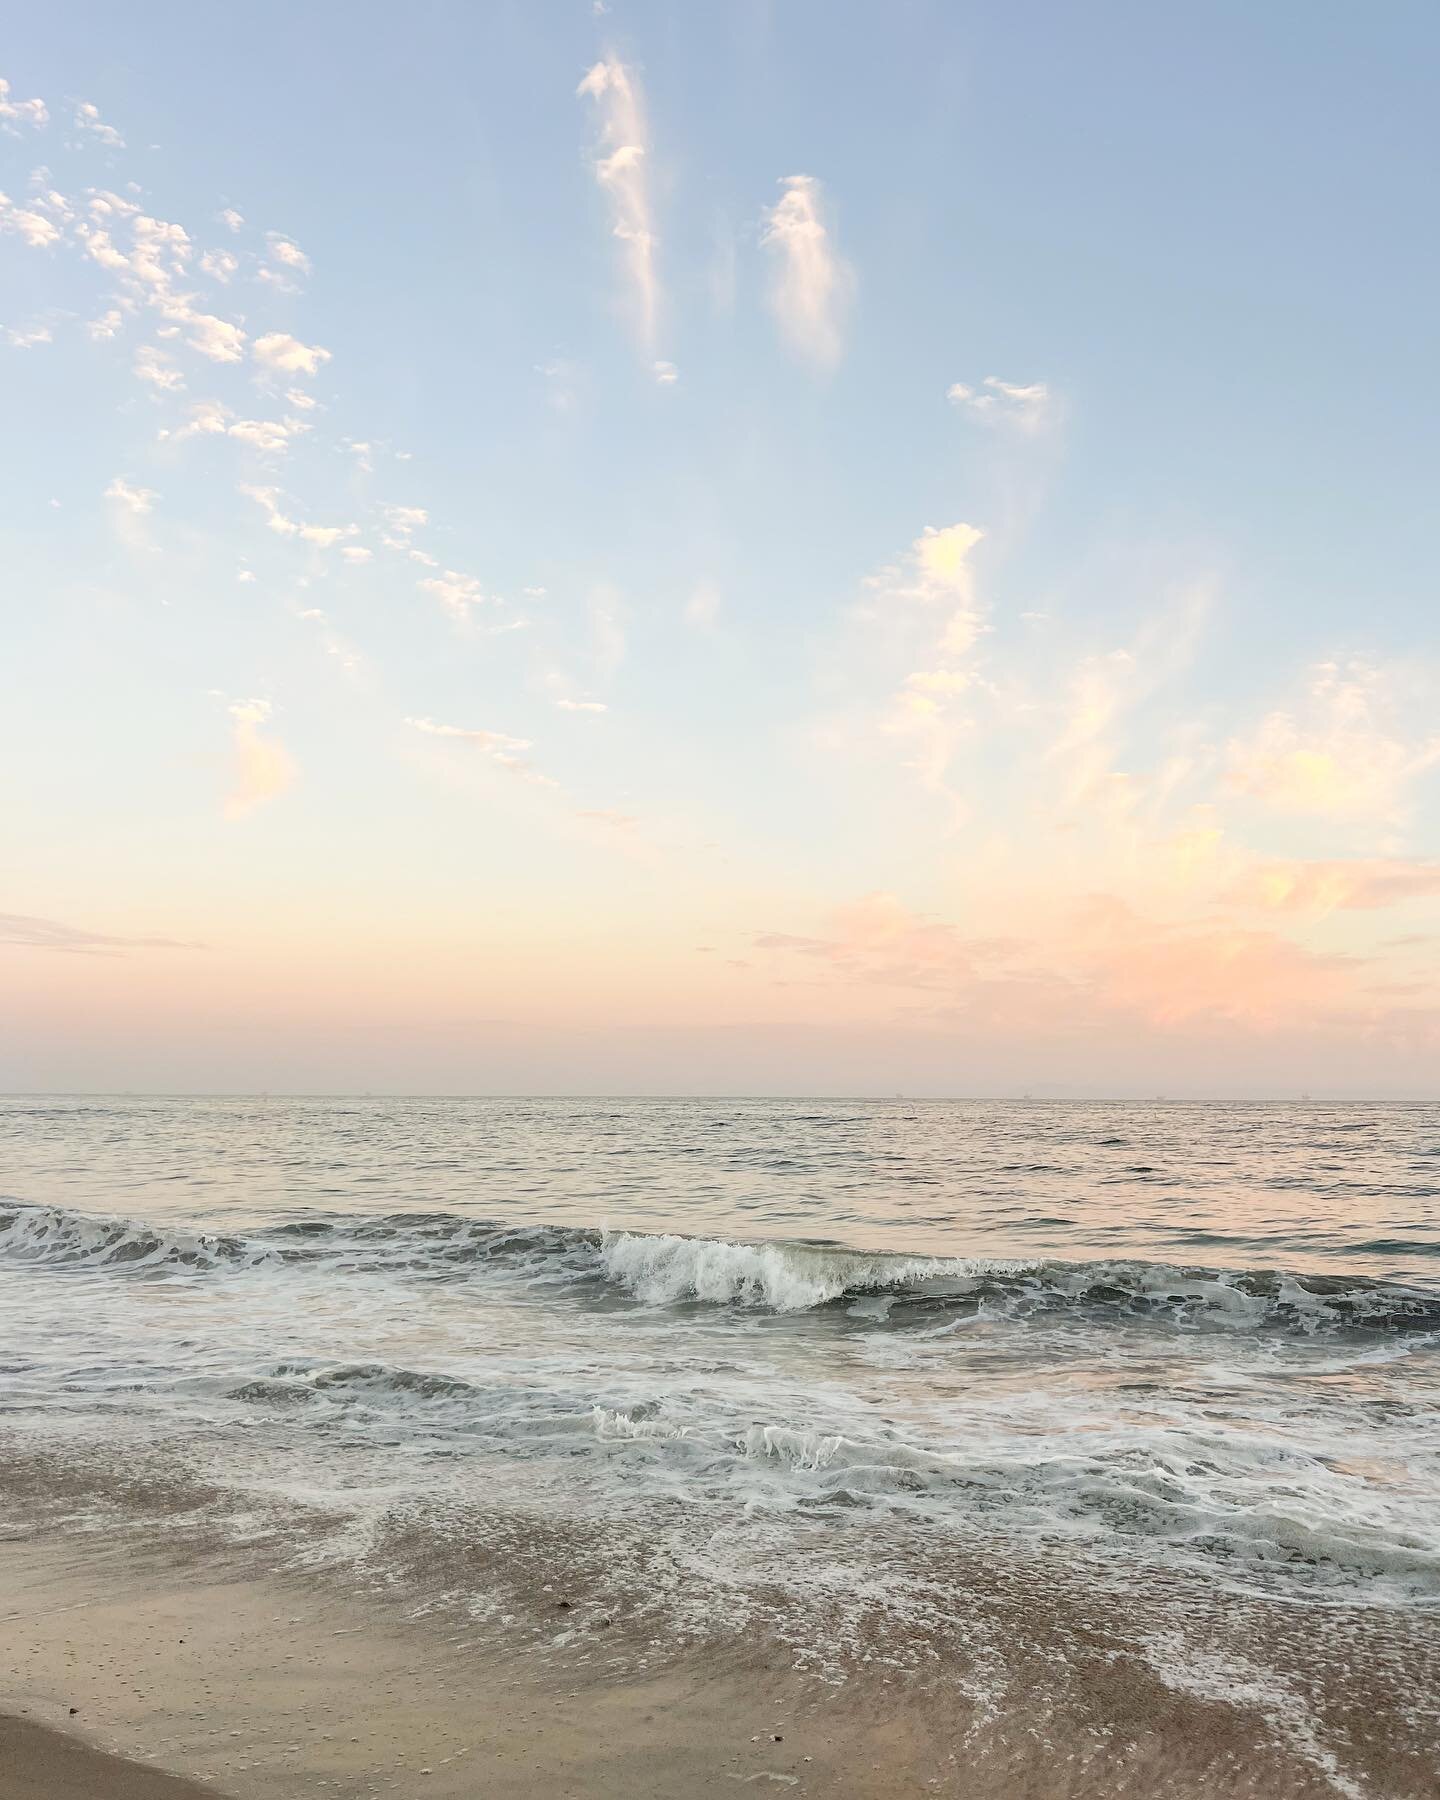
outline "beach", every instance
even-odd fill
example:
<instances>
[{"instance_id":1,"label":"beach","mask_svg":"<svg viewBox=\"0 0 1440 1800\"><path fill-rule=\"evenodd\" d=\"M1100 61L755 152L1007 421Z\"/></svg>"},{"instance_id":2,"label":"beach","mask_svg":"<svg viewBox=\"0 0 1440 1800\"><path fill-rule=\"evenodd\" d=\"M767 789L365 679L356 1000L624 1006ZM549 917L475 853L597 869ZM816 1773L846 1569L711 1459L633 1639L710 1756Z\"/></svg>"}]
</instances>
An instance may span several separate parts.
<instances>
[{"instance_id":1,"label":"beach","mask_svg":"<svg viewBox=\"0 0 1440 1800\"><path fill-rule=\"evenodd\" d=\"M676 1653L648 1672L607 1672L603 1657L568 1657L531 1632L475 1631L372 1597L364 1602L311 1579L282 1578L222 1556L201 1565L154 1539L78 1547L73 1539L8 1542L0 1553L7 1607L6 1722L0 1742L19 1749L0 1781L6 1796L116 1795L116 1800L184 1800L198 1789L248 1800L308 1793L467 1795L730 1795L738 1784L821 1795L1170 1796L1426 1796L1434 1793L1434 1725L1404 1724L1389 1705L1398 1671L1421 1709L1440 1675L1435 1643L1339 1626L1339 1635L1267 1650L1265 1676L1248 1695L1227 1697L1215 1674L1235 1676L1255 1641L1223 1647L1212 1615L1203 1634L1214 1698L1124 1654L1083 1610L1033 1594L1021 1638L1035 1662L1011 1703L998 1714L965 1698L962 1679L994 1672L956 1667L924 1679L861 1673L837 1686L798 1675L780 1646L759 1644ZM1203 1686L1202 1647L1178 1619L1170 1643L1177 1659L1198 1658L1186 1676ZM1286 1717L1298 1672L1318 1709ZM131 1772L90 1762L94 1746L143 1763ZM1048 1660L1063 1642L1070 1667L1063 1683Z\"/></svg>"},{"instance_id":2,"label":"beach","mask_svg":"<svg viewBox=\"0 0 1440 1800\"><path fill-rule=\"evenodd\" d=\"M742 1784L820 1794L1429 1800L1440 1758L1440 1510L1433 1226L1414 1217L1414 1186L1436 1143L1434 1109L1200 1109L797 1103L113 1101L0 1104L0 1135L17 1197L0 1205L0 1573L8 1795L143 1794L149 1768L222 1795L720 1795Z\"/></svg>"}]
</instances>

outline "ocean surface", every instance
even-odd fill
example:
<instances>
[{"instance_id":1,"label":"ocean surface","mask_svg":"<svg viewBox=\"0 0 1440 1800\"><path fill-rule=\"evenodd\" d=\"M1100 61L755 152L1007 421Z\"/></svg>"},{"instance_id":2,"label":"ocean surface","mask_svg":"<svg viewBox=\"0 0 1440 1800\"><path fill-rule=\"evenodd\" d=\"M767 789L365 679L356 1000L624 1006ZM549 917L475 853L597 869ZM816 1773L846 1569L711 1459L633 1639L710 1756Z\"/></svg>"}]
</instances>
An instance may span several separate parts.
<instances>
[{"instance_id":1,"label":"ocean surface","mask_svg":"<svg viewBox=\"0 0 1440 1800\"><path fill-rule=\"evenodd\" d=\"M333 1571L503 1617L558 1582L655 1632L772 1629L821 1670L854 1655L903 1658L955 1611L945 1568L1081 1567L1118 1592L1181 1587L1295 1607L1421 1615L1440 1606L1440 1106L1422 1105L1223 1106L964 1102L13 1098L0 1101L0 1425L12 1474L4 1505L17 1518L65 1471L68 1527L97 1530L126 1507L290 1552ZM14 1484L29 1458L50 1485Z\"/></svg>"}]
</instances>

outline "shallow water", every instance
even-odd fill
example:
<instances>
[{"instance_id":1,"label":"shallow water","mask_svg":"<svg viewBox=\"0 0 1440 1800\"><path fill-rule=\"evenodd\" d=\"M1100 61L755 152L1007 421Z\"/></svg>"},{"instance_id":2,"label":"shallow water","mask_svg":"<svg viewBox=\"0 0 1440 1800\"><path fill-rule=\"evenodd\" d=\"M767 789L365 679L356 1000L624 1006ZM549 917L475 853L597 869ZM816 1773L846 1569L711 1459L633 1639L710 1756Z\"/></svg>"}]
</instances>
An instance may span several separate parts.
<instances>
[{"instance_id":1,"label":"shallow water","mask_svg":"<svg viewBox=\"0 0 1440 1800\"><path fill-rule=\"evenodd\" d=\"M604 1532L615 1581L655 1581L657 1545L709 1593L679 1595L692 1617L781 1568L833 1597L888 1540L899 1546L885 1604L924 1587L927 1559L952 1552L1067 1553L1127 1579L1189 1575L1298 1603L1428 1608L1440 1597L1440 1109L1423 1106L1224 1107L967 1103L13 1099L0 1104L2 1417L15 1442L57 1453L164 1458L249 1504L259 1495L345 1514L356 1553L370 1559L397 1519L428 1519L432 1564L484 1514Z\"/></svg>"}]
</instances>

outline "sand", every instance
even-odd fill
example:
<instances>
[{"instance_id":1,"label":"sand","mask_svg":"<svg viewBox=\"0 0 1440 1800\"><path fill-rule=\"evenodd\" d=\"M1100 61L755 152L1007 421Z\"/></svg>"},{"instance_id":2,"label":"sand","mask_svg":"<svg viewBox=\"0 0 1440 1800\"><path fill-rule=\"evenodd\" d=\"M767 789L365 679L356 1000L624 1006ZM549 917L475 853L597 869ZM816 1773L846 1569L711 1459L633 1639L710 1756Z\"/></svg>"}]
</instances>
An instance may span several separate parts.
<instances>
[{"instance_id":1,"label":"sand","mask_svg":"<svg viewBox=\"0 0 1440 1800\"><path fill-rule=\"evenodd\" d=\"M39 1534L0 1543L0 1795L6 1800L197 1800L203 1792L250 1800L306 1795L338 1800L395 1794L441 1800L527 1800L566 1795L629 1800L736 1795L737 1789L846 1797L946 1795L1002 1800L1145 1795L1145 1799L1418 1800L1434 1794L1434 1768L1402 1746L1387 1763L1381 1732L1352 1769L1330 1769L1276 1735L1263 1710L1180 1694L1145 1669L1100 1656L1067 1713L984 1720L949 1688L863 1675L835 1686L802 1676L762 1645L745 1654L678 1652L644 1673L568 1668L563 1647L538 1656L531 1636L517 1649L500 1629L466 1630L330 1584L153 1550L137 1553L133 1540Z\"/></svg>"},{"instance_id":2,"label":"sand","mask_svg":"<svg viewBox=\"0 0 1440 1800\"><path fill-rule=\"evenodd\" d=\"M106 1753L73 1734L45 1728L25 1718L0 1714L0 1791L10 1800L202 1800L216 1790Z\"/></svg>"}]
</instances>

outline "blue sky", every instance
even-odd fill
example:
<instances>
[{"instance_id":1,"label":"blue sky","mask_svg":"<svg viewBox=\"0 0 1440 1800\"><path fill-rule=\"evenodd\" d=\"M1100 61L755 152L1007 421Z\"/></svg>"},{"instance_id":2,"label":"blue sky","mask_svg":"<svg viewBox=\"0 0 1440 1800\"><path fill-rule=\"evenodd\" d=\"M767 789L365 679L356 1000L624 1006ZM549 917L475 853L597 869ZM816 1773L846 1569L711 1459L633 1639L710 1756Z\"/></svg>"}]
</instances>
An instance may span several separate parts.
<instances>
[{"instance_id":1,"label":"blue sky","mask_svg":"<svg viewBox=\"0 0 1440 1800\"><path fill-rule=\"evenodd\" d=\"M754 1087L966 1090L1227 1084L1425 1091L1436 1069L1435 557L1426 523L1435 477L1434 12L1416 7L654 6L249 6L241 19L185 7L51 9L14 22L0 58L0 386L9 434L3 518L13 910L6 960L35 1031L0 1076L20 1086L605 1087L620 1060L633 1087ZM234 1053L237 1018L284 1051ZM359 1015L386 1030L351 1055Z\"/></svg>"}]
</instances>

